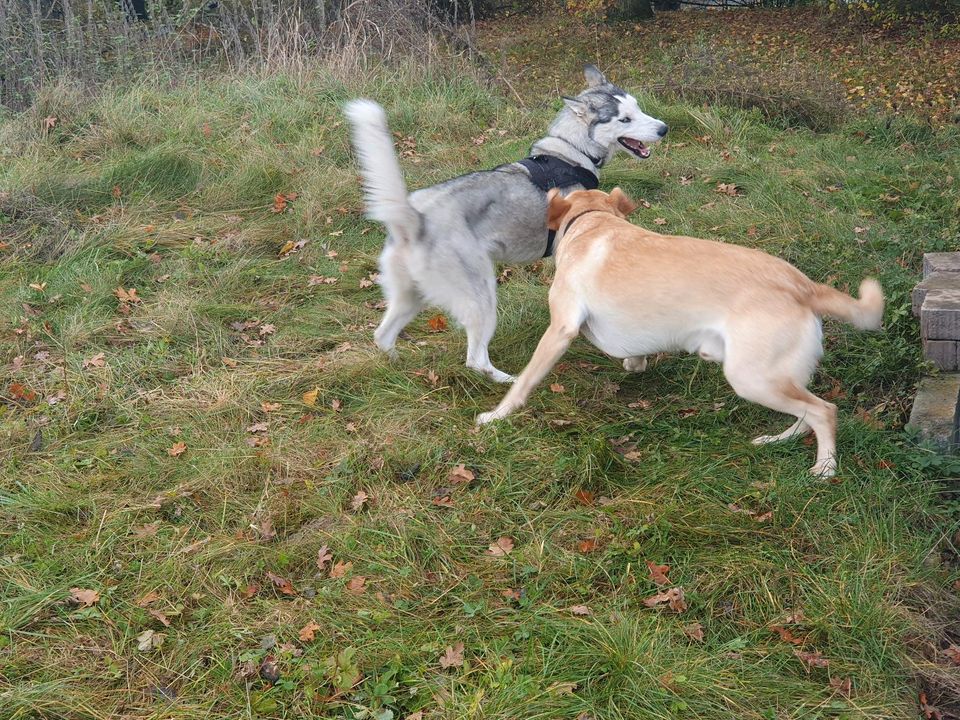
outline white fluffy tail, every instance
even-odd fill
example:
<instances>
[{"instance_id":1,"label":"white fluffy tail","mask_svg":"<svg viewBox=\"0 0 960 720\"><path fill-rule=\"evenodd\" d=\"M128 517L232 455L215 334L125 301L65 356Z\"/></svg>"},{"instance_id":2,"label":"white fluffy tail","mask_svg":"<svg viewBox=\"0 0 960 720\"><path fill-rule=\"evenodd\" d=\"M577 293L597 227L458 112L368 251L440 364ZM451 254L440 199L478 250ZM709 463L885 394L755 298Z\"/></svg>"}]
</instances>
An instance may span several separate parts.
<instances>
[{"instance_id":1,"label":"white fluffy tail","mask_svg":"<svg viewBox=\"0 0 960 720\"><path fill-rule=\"evenodd\" d=\"M345 113L352 126L353 146L358 157L362 173L367 217L383 223L391 235L397 239L409 241L416 238L420 229L420 216L408 201L408 192L394 148L385 113L382 107L374 101L363 99L349 101L345 107Z\"/></svg>"},{"instance_id":2,"label":"white fluffy tail","mask_svg":"<svg viewBox=\"0 0 960 720\"><path fill-rule=\"evenodd\" d=\"M880 328L884 307L884 296L880 285L875 279L867 278L861 284L859 290L859 299L855 299L828 286L816 284L813 289L810 304L812 309L819 315L829 315L850 323L859 329L874 330Z\"/></svg>"}]
</instances>

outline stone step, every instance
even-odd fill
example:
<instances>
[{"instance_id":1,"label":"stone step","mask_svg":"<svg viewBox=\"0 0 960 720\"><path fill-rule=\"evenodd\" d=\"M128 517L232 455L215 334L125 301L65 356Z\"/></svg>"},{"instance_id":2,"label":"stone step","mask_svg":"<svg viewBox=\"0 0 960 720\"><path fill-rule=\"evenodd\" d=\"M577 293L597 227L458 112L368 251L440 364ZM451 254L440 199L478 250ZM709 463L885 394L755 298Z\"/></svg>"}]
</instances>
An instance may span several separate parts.
<instances>
[{"instance_id":1,"label":"stone step","mask_svg":"<svg viewBox=\"0 0 960 720\"><path fill-rule=\"evenodd\" d=\"M936 272L929 275L925 274L924 279L914 287L911 297L912 301L912 309L914 316L920 316L922 305L928 293L941 290L956 290L960 291L960 274L951 272Z\"/></svg>"},{"instance_id":2,"label":"stone step","mask_svg":"<svg viewBox=\"0 0 960 720\"><path fill-rule=\"evenodd\" d=\"M933 363L940 371L950 372L960 370L960 342L951 340L923 340L923 353L925 358Z\"/></svg>"},{"instance_id":3,"label":"stone step","mask_svg":"<svg viewBox=\"0 0 960 720\"><path fill-rule=\"evenodd\" d=\"M921 378L919 389L911 411L908 427L913 427L919 432L921 440L931 443L940 452L949 453L957 451L960 440L958 433L958 400L960 400L960 373L946 373L935 376Z\"/></svg>"},{"instance_id":4,"label":"stone step","mask_svg":"<svg viewBox=\"0 0 960 720\"><path fill-rule=\"evenodd\" d=\"M921 335L924 341L931 340L960 340L960 289L955 290L939 289L928 291L922 304L920 313Z\"/></svg>"},{"instance_id":5,"label":"stone step","mask_svg":"<svg viewBox=\"0 0 960 720\"><path fill-rule=\"evenodd\" d=\"M925 278L935 273L960 273L960 252L942 252L938 253L925 253L923 259L923 277Z\"/></svg>"}]
</instances>

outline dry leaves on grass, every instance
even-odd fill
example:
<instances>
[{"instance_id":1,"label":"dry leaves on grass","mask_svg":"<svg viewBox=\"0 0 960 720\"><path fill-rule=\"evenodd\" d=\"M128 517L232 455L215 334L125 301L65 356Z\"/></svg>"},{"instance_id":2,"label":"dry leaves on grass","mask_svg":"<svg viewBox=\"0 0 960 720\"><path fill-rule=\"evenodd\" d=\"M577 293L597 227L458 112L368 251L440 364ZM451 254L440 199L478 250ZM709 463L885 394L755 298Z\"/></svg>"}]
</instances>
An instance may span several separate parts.
<instances>
[{"instance_id":1,"label":"dry leaves on grass","mask_svg":"<svg viewBox=\"0 0 960 720\"><path fill-rule=\"evenodd\" d=\"M296 595L296 591L292 585L291 581L268 570L265 575L282 594L291 596Z\"/></svg>"},{"instance_id":2,"label":"dry leaves on grass","mask_svg":"<svg viewBox=\"0 0 960 720\"><path fill-rule=\"evenodd\" d=\"M659 565L650 561L647 561L647 565L653 582L657 585L668 585L670 582L667 574L670 569L670 565Z\"/></svg>"},{"instance_id":3,"label":"dry leaves on grass","mask_svg":"<svg viewBox=\"0 0 960 720\"><path fill-rule=\"evenodd\" d=\"M810 651L794 650L794 654L799 658L808 671L813 668L824 668L828 667L830 663L828 659L823 657L818 651Z\"/></svg>"},{"instance_id":4,"label":"dry leaves on grass","mask_svg":"<svg viewBox=\"0 0 960 720\"><path fill-rule=\"evenodd\" d=\"M98 602L100 598L99 592L94 590L77 588L70 588L70 594L69 599L72 603L86 607L90 607Z\"/></svg>"},{"instance_id":5,"label":"dry leaves on grass","mask_svg":"<svg viewBox=\"0 0 960 720\"><path fill-rule=\"evenodd\" d=\"M643 602L646 607L651 608L667 606L672 610L678 613L682 613L687 609L687 605L685 601L685 595L682 587L673 587L664 592L658 593L645 599Z\"/></svg>"},{"instance_id":6,"label":"dry leaves on grass","mask_svg":"<svg viewBox=\"0 0 960 720\"><path fill-rule=\"evenodd\" d=\"M454 484L468 484L475 479L475 473L468 469L463 464L459 464L448 473L447 480Z\"/></svg>"},{"instance_id":7,"label":"dry leaves on grass","mask_svg":"<svg viewBox=\"0 0 960 720\"><path fill-rule=\"evenodd\" d=\"M316 563L319 570L322 573L325 569L327 564L332 560L332 556L327 545L324 545L318 550Z\"/></svg>"},{"instance_id":8,"label":"dry leaves on grass","mask_svg":"<svg viewBox=\"0 0 960 720\"><path fill-rule=\"evenodd\" d=\"M188 448L184 442L180 441L175 443L169 448L167 450L168 455L176 458L182 455Z\"/></svg>"},{"instance_id":9,"label":"dry leaves on grass","mask_svg":"<svg viewBox=\"0 0 960 720\"><path fill-rule=\"evenodd\" d=\"M352 570L353 564L349 562L338 562L331 568L329 576L330 578L335 579L345 577L348 572Z\"/></svg>"},{"instance_id":10,"label":"dry leaves on grass","mask_svg":"<svg viewBox=\"0 0 960 720\"><path fill-rule=\"evenodd\" d=\"M564 385L557 383L553 383L548 387L552 392L558 394L562 394L566 392Z\"/></svg>"},{"instance_id":11,"label":"dry leaves on grass","mask_svg":"<svg viewBox=\"0 0 960 720\"><path fill-rule=\"evenodd\" d=\"M322 626L311 620L305 626L300 629L298 634L299 638L302 642L311 642L315 639L315 635L317 631L322 629Z\"/></svg>"},{"instance_id":12,"label":"dry leaves on grass","mask_svg":"<svg viewBox=\"0 0 960 720\"><path fill-rule=\"evenodd\" d=\"M487 556L500 557L508 555L514 548L514 541L510 538L506 536L502 536L491 544L486 552Z\"/></svg>"},{"instance_id":13,"label":"dry leaves on grass","mask_svg":"<svg viewBox=\"0 0 960 720\"><path fill-rule=\"evenodd\" d=\"M313 407L316 405L320 390L318 386L313 389L303 394L302 398L302 402L309 407Z\"/></svg>"},{"instance_id":14,"label":"dry leaves on grass","mask_svg":"<svg viewBox=\"0 0 960 720\"><path fill-rule=\"evenodd\" d=\"M359 595L364 593L366 589L366 585L367 581L365 576L355 576L349 580L346 586L346 590L352 594Z\"/></svg>"},{"instance_id":15,"label":"dry leaves on grass","mask_svg":"<svg viewBox=\"0 0 960 720\"><path fill-rule=\"evenodd\" d=\"M447 647L445 652L439 659L440 668L446 669L463 666L464 660L464 643L459 641L456 645Z\"/></svg>"},{"instance_id":16,"label":"dry leaves on grass","mask_svg":"<svg viewBox=\"0 0 960 720\"><path fill-rule=\"evenodd\" d=\"M698 622L695 622L691 624L683 627L683 631L687 637L698 642L702 642L704 639L704 634L702 625Z\"/></svg>"},{"instance_id":17,"label":"dry leaves on grass","mask_svg":"<svg viewBox=\"0 0 960 720\"><path fill-rule=\"evenodd\" d=\"M101 352L93 356L82 361L82 368L86 369L92 367L97 368L101 368L105 367L105 352Z\"/></svg>"},{"instance_id":18,"label":"dry leaves on grass","mask_svg":"<svg viewBox=\"0 0 960 720\"><path fill-rule=\"evenodd\" d=\"M369 498L368 494L364 490L359 490L352 499L350 504L352 512L358 512L367 502Z\"/></svg>"},{"instance_id":19,"label":"dry leaves on grass","mask_svg":"<svg viewBox=\"0 0 960 720\"><path fill-rule=\"evenodd\" d=\"M592 610L588 606L580 604L582 605L574 605L568 608L568 611L572 614L576 616L588 616L592 615Z\"/></svg>"},{"instance_id":20,"label":"dry leaves on grass","mask_svg":"<svg viewBox=\"0 0 960 720\"><path fill-rule=\"evenodd\" d=\"M151 629L148 629L137 636L138 649L143 652L148 652L153 649L160 647L163 643L166 636L162 633L158 633Z\"/></svg>"},{"instance_id":21,"label":"dry leaves on grass","mask_svg":"<svg viewBox=\"0 0 960 720\"><path fill-rule=\"evenodd\" d=\"M434 333L438 333L446 331L448 327L447 321L444 315L438 314L428 319L427 323L429 332Z\"/></svg>"}]
</instances>

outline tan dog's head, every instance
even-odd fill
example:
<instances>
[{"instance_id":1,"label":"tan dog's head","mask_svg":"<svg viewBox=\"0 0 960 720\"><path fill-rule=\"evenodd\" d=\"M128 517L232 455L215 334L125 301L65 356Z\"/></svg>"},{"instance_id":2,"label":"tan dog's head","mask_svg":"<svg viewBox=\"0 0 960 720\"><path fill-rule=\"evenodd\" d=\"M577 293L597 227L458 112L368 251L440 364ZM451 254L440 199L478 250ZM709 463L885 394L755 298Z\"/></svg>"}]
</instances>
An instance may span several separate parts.
<instances>
[{"instance_id":1,"label":"tan dog's head","mask_svg":"<svg viewBox=\"0 0 960 720\"><path fill-rule=\"evenodd\" d=\"M557 189L551 189L548 193L547 225L548 229L556 231L563 227L564 219L568 216L572 218L581 213L591 210L596 210L611 213L623 219L637 208L637 204L617 186L608 194L599 190L589 190L575 191L564 197Z\"/></svg>"}]
</instances>

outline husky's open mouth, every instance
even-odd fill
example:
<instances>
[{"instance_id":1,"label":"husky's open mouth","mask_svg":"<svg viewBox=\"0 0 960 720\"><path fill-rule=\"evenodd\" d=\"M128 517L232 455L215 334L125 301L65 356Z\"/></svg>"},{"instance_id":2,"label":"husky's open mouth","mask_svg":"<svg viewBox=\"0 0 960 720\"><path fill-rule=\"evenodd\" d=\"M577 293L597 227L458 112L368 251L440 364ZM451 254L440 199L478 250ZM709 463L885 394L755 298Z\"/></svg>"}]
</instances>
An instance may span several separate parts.
<instances>
[{"instance_id":1,"label":"husky's open mouth","mask_svg":"<svg viewBox=\"0 0 960 720\"><path fill-rule=\"evenodd\" d=\"M618 142L629 151L636 156L645 159L650 157L651 153L651 149L645 146L643 142L625 136L618 138Z\"/></svg>"}]
</instances>

